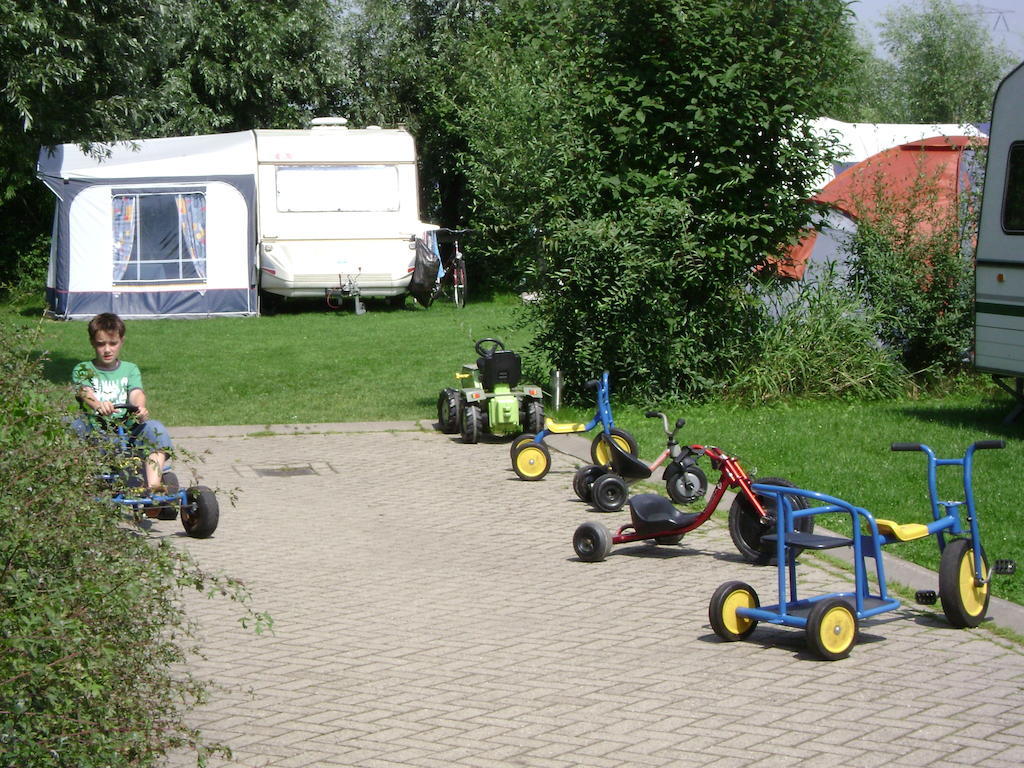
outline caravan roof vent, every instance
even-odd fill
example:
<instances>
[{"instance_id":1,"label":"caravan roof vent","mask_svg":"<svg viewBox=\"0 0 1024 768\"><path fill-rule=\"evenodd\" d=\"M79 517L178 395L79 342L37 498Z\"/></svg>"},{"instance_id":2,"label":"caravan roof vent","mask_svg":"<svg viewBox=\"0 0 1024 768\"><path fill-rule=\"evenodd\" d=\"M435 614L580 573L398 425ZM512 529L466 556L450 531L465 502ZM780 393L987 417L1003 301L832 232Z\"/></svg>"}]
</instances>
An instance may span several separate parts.
<instances>
[{"instance_id":1,"label":"caravan roof vent","mask_svg":"<svg viewBox=\"0 0 1024 768\"><path fill-rule=\"evenodd\" d=\"M343 117L320 117L311 119L311 126L314 128L345 128L348 121Z\"/></svg>"}]
</instances>

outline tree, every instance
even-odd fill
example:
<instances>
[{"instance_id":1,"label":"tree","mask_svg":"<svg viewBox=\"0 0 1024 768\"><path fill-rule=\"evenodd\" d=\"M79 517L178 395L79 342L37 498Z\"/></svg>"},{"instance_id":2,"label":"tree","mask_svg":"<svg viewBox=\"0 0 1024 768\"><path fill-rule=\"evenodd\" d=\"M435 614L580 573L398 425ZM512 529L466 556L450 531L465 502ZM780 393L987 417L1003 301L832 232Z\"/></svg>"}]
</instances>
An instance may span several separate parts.
<instances>
[{"instance_id":1,"label":"tree","mask_svg":"<svg viewBox=\"0 0 1024 768\"><path fill-rule=\"evenodd\" d=\"M457 157L466 148L455 118L462 99L458 90L459 73L468 64L461 59L461 41L493 3L488 0L358 0L345 6L339 17L341 53L345 83L339 100L344 113L354 124L406 125L416 138L420 157L424 212L444 225L457 228L466 221L462 195L466 181Z\"/></svg>"},{"instance_id":2,"label":"tree","mask_svg":"<svg viewBox=\"0 0 1024 768\"><path fill-rule=\"evenodd\" d=\"M8 0L0 4L0 76L5 84L0 95L0 236L5 243L0 269L5 275L20 274L26 254L45 264L45 239L51 208L49 194L33 177L39 146L61 143L83 143L260 127L298 127L333 97L332 19L328 0L278 0L257 3L235 0L70 0L42 3L36 0Z\"/></svg>"},{"instance_id":3,"label":"tree","mask_svg":"<svg viewBox=\"0 0 1024 768\"><path fill-rule=\"evenodd\" d=\"M888 122L956 123L984 122L989 119L995 87L1013 61L1007 52L999 48L981 22L967 10L951 0L922 0L917 7L905 3L888 12L881 28L881 42L889 58L878 65L877 84L881 117Z\"/></svg>"},{"instance_id":4,"label":"tree","mask_svg":"<svg viewBox=\"0 0 1024 768\"><path fill-rule=\"evenodd\" d=\"M461 124L468 141L466 164L474 199L474 224L489 233L490 263L510 253L516 269L531 274L540 297L531 307L539 329L537 349L578 384L603 368L613 371L617 389L638 398L705 394L720 384L730 356L740 354L761 306L746 290L753 268L778 251L812 217L808 200L821 166L830 159L828 144L813 135L805 118L821 115L845 85L831 53L851 24L844 2L774 2L594 0L507 0L486 24L475 26L463 61L473 62L465 77Z\"/></svg>"}]
</instances>

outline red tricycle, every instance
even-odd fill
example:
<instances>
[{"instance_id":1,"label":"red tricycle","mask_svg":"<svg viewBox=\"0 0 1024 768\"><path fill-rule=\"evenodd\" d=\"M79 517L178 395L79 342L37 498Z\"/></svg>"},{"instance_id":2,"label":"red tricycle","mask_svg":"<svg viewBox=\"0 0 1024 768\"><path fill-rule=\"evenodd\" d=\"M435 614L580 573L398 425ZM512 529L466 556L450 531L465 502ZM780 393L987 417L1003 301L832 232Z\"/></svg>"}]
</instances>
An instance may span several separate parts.
<instances>
[{"instance_id":1,"label":"red tricycle","mask_svg":"<svg viewBox=\"0 0 1024 768\"><path fill-rule=\"evenodd\" d=\"M729 529L732 540L745 560L757 564L767 564L774 553L774 546L762 541L762 537L776 531L777 500L775 496L756 492L751 485L755 482L745 471L736 457L730 456L715 446L689 445L684 450L685 455L692 457L707 456L720 477L703 512L685 512L677 508L666 498L657 494L640 494L628 499L631 522L620 527L614 537L602 523L593 520L578 526L573 538L574 550L580 559L587 562L597 562L605 559L613 545L649 540L662 545L677 545L686 533L705 523L715 511L729 489L735 489L737 494L729 510ZM610 441L608 446L615 457L613 463L637 471L644 465ZM797 530L804 533L813 532L813 519L796 517ZM796 487L783 478L762 478L758 482L778 487ZM802 509L805 503L800 497L792 497L791 503L795 509Z\"/></svg>"}]
</instances>

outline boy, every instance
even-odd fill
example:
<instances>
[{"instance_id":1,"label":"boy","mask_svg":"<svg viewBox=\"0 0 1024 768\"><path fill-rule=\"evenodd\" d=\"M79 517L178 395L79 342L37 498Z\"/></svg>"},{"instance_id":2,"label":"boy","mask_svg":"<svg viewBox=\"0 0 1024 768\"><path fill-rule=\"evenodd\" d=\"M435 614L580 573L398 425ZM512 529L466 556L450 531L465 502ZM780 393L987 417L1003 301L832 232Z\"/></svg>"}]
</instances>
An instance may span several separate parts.
<instances>
[{"instance_id":1,"label":"boy","mask_svg":"<svg viewBox=\"0 0 1024 768\"><path fill-rule=\"evenodd\" d=\"M103 313L93 317L88 326L90 341L95 353L94 360L79 363L73 370L72 379L79 402L86 413L87 419L79 417L72 426L76 433L83 437L100 427L100 416L115 422L122 422L130 433L132 446L143 446L148 453L144 466L146 487L153 491L162 491L161 481L168 455L173 446L169 435L162 422L150 420L139 368L134 364L120 360L119 355L124 342L125 324L117 314ZM115 411L114 404L128 403L139 408L136 414Z\"/></svg>"}]
</instances>

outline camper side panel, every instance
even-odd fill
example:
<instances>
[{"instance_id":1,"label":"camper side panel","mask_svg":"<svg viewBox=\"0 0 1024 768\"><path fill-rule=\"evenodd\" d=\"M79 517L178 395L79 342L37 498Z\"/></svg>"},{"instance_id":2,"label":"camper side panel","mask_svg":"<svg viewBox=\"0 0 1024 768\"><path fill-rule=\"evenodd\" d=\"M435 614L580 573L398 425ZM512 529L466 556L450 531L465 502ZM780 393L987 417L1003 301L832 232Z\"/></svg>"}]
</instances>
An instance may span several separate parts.
<instances>
[{"instance_id":1,"label":"camper side panel","mask_svg":"<svg viewBox=\"0 0 1024 768\"><path fill-rule=\"evenodd\" d=\"M315 129L308 131L257 131L260 264L260 285L266 291L288 297L323 296L326 289L357 292L365 296L393 296L407 291L414 257L413 238L431 227L419 221L419 195L414 143L406 131L365 129Z\"/></svg>"},{"instance_id":2,"label":"camper side panel","mask_svg":"<svg viewBox=\"0 0 1024 768\"><path fill-rule=\"evenodd\" d=\"M995 100L979 230L976 264L975 345L975 365L980 370L1003 375L1024 376L1024 108L1024 68L1019 67L1001 83Z\"/></svg>"}]
</instances>

